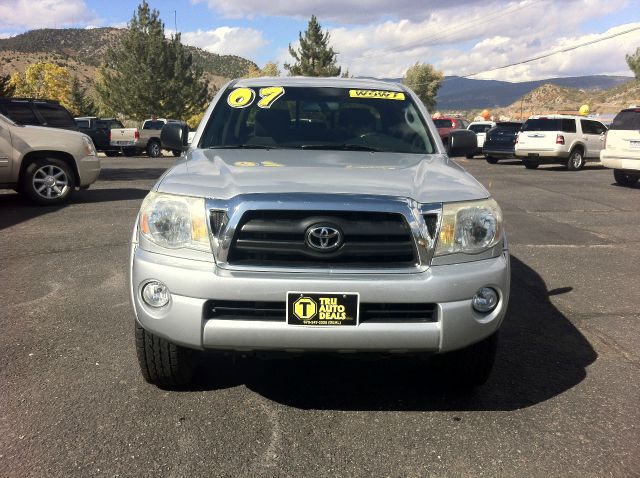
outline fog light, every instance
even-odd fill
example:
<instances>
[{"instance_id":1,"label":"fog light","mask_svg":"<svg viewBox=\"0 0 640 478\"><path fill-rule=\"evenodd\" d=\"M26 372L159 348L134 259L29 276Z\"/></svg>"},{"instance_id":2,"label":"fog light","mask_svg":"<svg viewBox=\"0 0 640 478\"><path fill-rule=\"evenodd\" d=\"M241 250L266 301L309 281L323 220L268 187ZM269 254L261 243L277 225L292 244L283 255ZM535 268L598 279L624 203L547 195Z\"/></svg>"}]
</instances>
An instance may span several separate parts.
<instances>
[{"instance_id":1,"label":"fog light","mask_svg":"<svg viewBox=\"0 0 640 478\"><path fill-rule=\"evenodd\" d=\"M498 293L494 289L487 287L483 287L478 290L476 294L472 299L472 305L474 309L478 312L483 313L487 313L493 311L496 307L498 303L499 299Z\"/></svg>"},{"instance_id":2,"label":"fog light","mask_svg":"<svg viewBox=\"0 0 640 478\"><path fill-rule=\"evenodd\" d=\"M168 304L170 297L170 293L166 285L159 281L153 280L144 285L142 292L142 297L145 303L150 306L156 308L162 307Z\"/></svg>"}]
</instances>

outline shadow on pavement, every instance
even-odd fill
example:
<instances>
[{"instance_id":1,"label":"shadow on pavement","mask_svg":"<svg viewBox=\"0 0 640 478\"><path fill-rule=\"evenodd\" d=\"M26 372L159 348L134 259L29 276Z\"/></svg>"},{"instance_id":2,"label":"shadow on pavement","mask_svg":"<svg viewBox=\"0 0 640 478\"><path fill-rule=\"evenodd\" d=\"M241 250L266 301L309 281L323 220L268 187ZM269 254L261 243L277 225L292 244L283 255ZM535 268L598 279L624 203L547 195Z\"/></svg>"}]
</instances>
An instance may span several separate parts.
<instances>
[{"instance_id":1,"label":"shadow on pavement","mask_svg":"<svg viewBox=\"0 0 640 478\"><path fill-rule=\"evenodd\" d=\"M596 359L597 354L584 337L549 300L549 293L541 277L523 262L512 256L512 290L508 314L501 331L499 349L494 370L487 384L468 394L449 390L435 380L435 371L424 361L408 357L399 358L307 355L295 356L285 359L262 360L250 357L236 360L211 356L203 359L202 381L190 390L210 390L242 384L269 399L285 405L303 409L416 411L421 410L512 410L524 408L553 398L580 383L586 376L586 367ZM554 294L569 292L570 287L550 291ZM207 368L213 373L207 377Z\"/></svg>"},{"instance_id":2,"label":"shadow on pavement","mask_svg":"<svg viewBox=\"0 0 640 478\"><path fill-rule=\"evenodd\" d=\"M140 168L102 168L98 181L118 181L141 180L154 180L159 178L168 168L146 168L142 167Z\"/></svg>"},{"instance_id":3,"label":"shadow on pavement","mask_svg":"<svg viewBox=\"0 0 640 478\"><path fill-rule=\"evenodd\" d=\"M57 206L39 206L33 204L17 193L0 194L0 230L7 228L25 221L51 213L72 205L117 201L136 200L141 200L148 194L148 190L144 189L126 188L112 188L110 189L92 189L76 191L68 204Z\"/></svg>"}]
</instances>

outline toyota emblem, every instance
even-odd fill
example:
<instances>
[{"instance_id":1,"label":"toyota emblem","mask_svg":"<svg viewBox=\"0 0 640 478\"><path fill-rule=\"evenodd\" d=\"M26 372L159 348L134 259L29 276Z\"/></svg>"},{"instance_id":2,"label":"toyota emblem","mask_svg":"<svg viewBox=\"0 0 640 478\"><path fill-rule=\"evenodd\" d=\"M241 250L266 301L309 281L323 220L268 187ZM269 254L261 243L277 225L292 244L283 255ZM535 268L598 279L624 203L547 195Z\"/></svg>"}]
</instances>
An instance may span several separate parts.
<instances>
[{"instance_id":1,"label":"toyota emblem","mask_svg":"<svg viewBox=\"0 0 640 478\"><path fill-rule=\"evenodd\" d=\"M329 252L337 250L343 243L343 233L336 227L328 225L320 225L316 224L308 228L306 235L306 244L312 249L323 252Z\"/></svg>"}]
</instances>

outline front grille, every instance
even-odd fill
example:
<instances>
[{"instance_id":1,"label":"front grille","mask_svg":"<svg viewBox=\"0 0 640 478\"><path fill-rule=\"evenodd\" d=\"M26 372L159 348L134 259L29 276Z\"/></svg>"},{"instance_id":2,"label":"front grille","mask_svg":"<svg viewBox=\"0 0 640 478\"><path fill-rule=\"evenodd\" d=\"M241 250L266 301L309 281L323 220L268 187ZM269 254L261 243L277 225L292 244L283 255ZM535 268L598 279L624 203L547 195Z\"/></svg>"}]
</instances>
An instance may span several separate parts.
<instances>
[{"instance_id":1,"label":"front grille","mask_svg":"<svg viewBox=\"0 0 640 478\"><path fill-rule=\"evenodd\" d=\"M328 267L363 268L403 268L416 265L418 261L413 235L403 215L398 213L343 211L299 211L277 210L254 210L245 213L238 225L228 255L227 262L232 265L257 266ZM305 243L305 236L308 228L316 224L336 226L343 234L344 242L337 250L329 252L315 251Z\"/></svg>"},{"instance_id":2,"label":"front grille","mask_svg":"<svg viewBox=\"0 0 640 478\"><path fill-rule=\"evenodd\" d=\"M281 322L285 322L286 316L286 302L246 301L227 301L211 300L206 302L204 311L205 319L230 320L247 320ZM400 323L437 322L437 305L433 303L360 303L360 323Z\"/></svg>"}]
</instances>

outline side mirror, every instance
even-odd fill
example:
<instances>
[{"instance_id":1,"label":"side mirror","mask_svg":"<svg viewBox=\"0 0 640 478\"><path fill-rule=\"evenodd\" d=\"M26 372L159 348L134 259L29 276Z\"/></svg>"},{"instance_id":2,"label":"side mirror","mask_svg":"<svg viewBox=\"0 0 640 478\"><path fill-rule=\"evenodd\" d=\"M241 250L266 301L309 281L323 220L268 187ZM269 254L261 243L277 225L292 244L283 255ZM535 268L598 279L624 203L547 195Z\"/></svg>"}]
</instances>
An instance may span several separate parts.
<instances>
[{"instance_id":1,"label":"side mirror","mask_svg":"<svg viewBox=\"0 0 640 478\"><path fill-rule=\"evenodd\" d=\"M160 137L163 150L164 149L178 151L184 151L188 149L188 137L189 129L186 123L182 122L172 122L164 125L161 131Z\"/></svg>"},{"instance_id":2,"label":"side mirror","mask_svg":"<svg viewBox=\"0 0 640 478\"><path fill-rule=\"evenodd\" d=\"M448 144L448 156L466 156L475 154L477 149L477 136L473 131L467 130L453 130L449 133Z\"/></svg>"}]
</instances>

